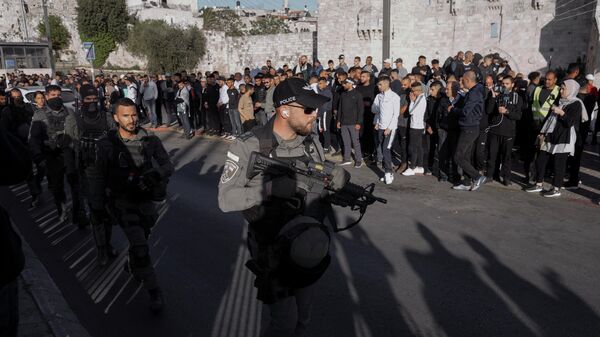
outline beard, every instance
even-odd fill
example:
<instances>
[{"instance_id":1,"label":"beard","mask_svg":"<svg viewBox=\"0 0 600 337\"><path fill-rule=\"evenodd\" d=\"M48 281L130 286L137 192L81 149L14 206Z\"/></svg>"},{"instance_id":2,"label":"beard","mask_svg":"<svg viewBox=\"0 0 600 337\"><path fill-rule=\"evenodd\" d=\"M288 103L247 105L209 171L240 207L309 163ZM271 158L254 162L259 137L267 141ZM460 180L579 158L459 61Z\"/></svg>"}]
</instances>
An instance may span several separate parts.
<instances>
[{"instance_id":1,"label":"beard","mask_svg":"<svg viewBox=\"0 0 600 337\"><path fill-rule=\"evenodd\" d=\"M296 134L303 136L308 136L312 132L312 128L313 124L316 119L317 118L311 118L310 122L306 123L303 123L299 121L297 122L291 122L290 125Z\"/></svg>"}]
</instances>

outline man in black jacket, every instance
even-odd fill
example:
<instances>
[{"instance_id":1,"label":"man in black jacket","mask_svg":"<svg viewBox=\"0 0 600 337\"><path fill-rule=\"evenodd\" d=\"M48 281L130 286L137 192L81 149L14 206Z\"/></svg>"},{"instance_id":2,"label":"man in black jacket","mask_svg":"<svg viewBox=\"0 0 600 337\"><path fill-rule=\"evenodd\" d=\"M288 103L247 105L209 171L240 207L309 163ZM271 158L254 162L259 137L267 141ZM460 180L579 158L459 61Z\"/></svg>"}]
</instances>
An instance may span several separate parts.
<instances>
[{"instance_id":1,"label":"man in black jacket","mask_svg":"<svg viewBox=\"0 0 600 337\"><path fill-rule=\"evenodd\" d=\"M359 133L363 122L364 108L364 104L362 96L358 91L354 89L354 81L350 79L346 79L342 84L345 91L341 94L338 107L337 118L337 128L341 131L344 147L342 165L351 165L351 150L353 147L355 154L355 167L358 168L362 167L362 158L361 147L359 139Z\"/></svg>"},{"instance_id":2,"label":"man in black jacket","mask_svg":"<svg viewBox=\"0 0 600 337\"><path fill-rule=\"evenodd\" d=\"M467 71L462 78L463 87L468 90L465 99L465 104L459 111L459 119L460 133L455 154L454 159L458 166L461 167L466 177L465 183L452 187L456 190L467 190L474 191L480 188L486 181L486 177L481 175L471 162L472 153L475 142L479 135L479 129L480 121L484 114L484 89L482 85L477 82L477 74L473 71Z\"/></svg>"},{"instance_id":3,"label":"man in black jacket","mask_svg":"<svg viewBox=\"0 0 600 337\"><path fill-rule=\"evenodd\" d=\"M18 306L18 283L17 278L23 269L25 260L21 246L21 239L13 228L8 214L0 205L0 271L0 325L0 336L16 337L18 332L19 313ZM0 185L6 186L24 181L31 174L31 162L26 146L0 125L0 153L2 157L3 164L0 168Z\"/></svg>"},{"instance_id":4,"label":"man in black jacket","mask_svg":"<svg viewBox=\"0 0 600 337\"><path fill-rule=\"evenodd\" d=\"M510 76L506 76L502 82L502 92L498 93L492 90L493 103L488 106L488 113L491 117L491 122L489 128L489 159L487 169L487 179L493 179L496 171L496 159L501 156L502 171L500 176L504 177L502 181L505 186L511 185L511 156L514 139L516 135L516 121L520 120L523 108L522 101L517 93L513 90L514 86L514 79Z\"/></svg>"}]
</instances>

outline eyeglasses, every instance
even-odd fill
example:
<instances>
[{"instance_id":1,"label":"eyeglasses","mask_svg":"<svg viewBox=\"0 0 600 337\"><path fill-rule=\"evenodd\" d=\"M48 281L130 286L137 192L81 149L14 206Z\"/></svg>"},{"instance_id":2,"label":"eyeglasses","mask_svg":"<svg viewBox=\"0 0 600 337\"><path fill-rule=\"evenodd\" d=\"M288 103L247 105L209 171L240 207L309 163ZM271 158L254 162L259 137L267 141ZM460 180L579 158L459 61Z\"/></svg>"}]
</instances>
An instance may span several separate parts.
<instances>
[{"instance_id":1,"label":"eyeglasses","mask_svg":"<svg viewBox=\"0 0 600 337\"><path fill-rule=\"evenodd\" d=\"M317 109L302 106L298 105L292 105L290 104L289 106L298 108L303 109L304 113L307 114L311 114L315 112L316 110Z\"/></svg>"}]
</instances>

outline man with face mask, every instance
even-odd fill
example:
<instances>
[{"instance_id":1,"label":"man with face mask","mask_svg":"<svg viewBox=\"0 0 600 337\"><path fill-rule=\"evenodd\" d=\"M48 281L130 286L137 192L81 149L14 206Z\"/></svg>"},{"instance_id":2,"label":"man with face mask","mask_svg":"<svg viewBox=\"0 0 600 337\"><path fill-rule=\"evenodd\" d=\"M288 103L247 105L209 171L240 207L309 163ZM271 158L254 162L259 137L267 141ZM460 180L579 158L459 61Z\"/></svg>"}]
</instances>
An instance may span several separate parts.
<instances>
[{"instance_id":1,"label":"man with face mask","mask_svg":"<svg viewBox=\"0 0 600 337\"><path fill-rule=\"evenodd\" d=\"M492 180L497 167L496 160L500 153L501 158L501 175L503 184L507 186L511 185L511 156L514 139L516 135L516 121L520 120L522 115L522 102L518 94L513 90L514 86L514 79L510 76L506 76L502 81L502 88L500 93L492 92L493 102L487 106L487 113L491 118L489 129L489 159L487 167L487 174L488 180Z\"/></svg>"},{"instance_id":2,"label":"man with face mask","mask_svg":"<svg viewBox=\"0 0 600 337\"><path fill-rule=\"evenodd\" d=\"M28 143L29 130L33 114L33 107L29 104L25 104L21 91L15 88L9 92L9 99L5 96L1 96L0 100L4 99L5 103L11 103L4 106L0 106L0 125L7 131L11 133L16 137L24 144ZM41 193L41 180L43 180L43 170L39 167L37 174L30 174L27 180L29 191L32 197L30 207L36 207L39 203L39 196Z\"/></svg>"},{"instance_id":3,"label":"man with face mask","mask_svg":"<svg viewBox=\"0 0 600 337\"><path fill-rule=\"evenodd\" d=\"M79 180L75 170L74 161L74 154L71 146L72 140L65 132L65 123L68 115L75 113L65 106L61 94L61 88L55 85L51 85L46 88L45 94L47 103L45 109L36 111L32 120L29 143L33 160L38 166L46 168L49 188L53 195L60 220L65 222L68 217L66 203L66 197L64 189L64 177L66 176L70 187L72 200L72 222L82 228L87 225L87 218L82 207L79 191Z\"/></svg>"},{"instance_id":4,"label":"man with face mask","mask_svg":"<svg viewBox=\"0 0 600 337\"><path fill-rule=\"evenodd\" d=\"M73 165L81 183L84 200L89 201L89 192L85 170L88 167L94 164L97 159L97 143L101 137L106 135L110 129L114 129L114 121L109 113L102 112L99 108L99 101L96 89L92 85L83 85L80 89L80 95L82 99L81 107L79 112L70 114L66 117L65 124L65 134L71 141L69 145L72 150L73 157L68 159L73 161ZM98 263L102 266L106 265L110 257L115 257L116 255L110 244L112 229L112 224L96 218L92 214L91 223L94 236L98 251L97 250Z\"/></svg>"},{"instance_id":5,"label":"man with face mask","mask_svg":"<svg viewBox=\"0 0 600 337\"><path fill-rule=\"evenodd\" d=\"M112 205L114 216L126 235L129 242L129 260L125 267L132 275L136 281L141 282L150 295L150 309L157 313L163 306L163 299L151 260L148 239L158 218L154 201L164 201L166 194L166 186L174 168L160 139L139 126L136 104L126 97L115 103L113 119L118 124L118 128L109 132L97 142L97 160L86 169L89 185L89 200L93 218L105 223L109 217L106 208L107 203Z\"/></svg>"}]
</instances>

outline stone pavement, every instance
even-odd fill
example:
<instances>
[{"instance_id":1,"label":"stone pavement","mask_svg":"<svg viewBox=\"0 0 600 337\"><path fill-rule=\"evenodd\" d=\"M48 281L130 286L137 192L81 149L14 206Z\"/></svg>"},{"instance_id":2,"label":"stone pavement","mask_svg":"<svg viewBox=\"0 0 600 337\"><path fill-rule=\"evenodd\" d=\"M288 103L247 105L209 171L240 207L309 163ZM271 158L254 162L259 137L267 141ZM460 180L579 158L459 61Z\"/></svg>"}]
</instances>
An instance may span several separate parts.
<instances>
[{"instance_id":1,"label":"stone pavement","mask_svg":"<svg viewBox=\"0 0 600 337\"><path fill-rule=\"evenodd\" d=\"M23 249L26 261L24 269L19 278L19 310L20 316L18 337L89 337L89 333L83 327L65 300L62 293L58 288L43 265L28 244L23 239Z\"/></svg>"}]
</instances>

